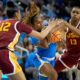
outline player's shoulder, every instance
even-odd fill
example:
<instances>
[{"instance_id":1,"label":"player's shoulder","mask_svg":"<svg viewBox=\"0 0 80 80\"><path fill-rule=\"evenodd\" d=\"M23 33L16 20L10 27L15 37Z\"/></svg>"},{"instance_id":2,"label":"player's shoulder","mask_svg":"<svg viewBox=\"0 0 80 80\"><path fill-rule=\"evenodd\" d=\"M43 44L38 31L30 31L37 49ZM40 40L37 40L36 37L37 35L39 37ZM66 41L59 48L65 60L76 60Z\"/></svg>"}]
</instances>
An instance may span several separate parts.
<instances>
[{"instance_id":1,"label":"player's shoulder","mask_svg":"<svg viewBox=\"0 0 80 80\"><path fill-rule=\"evenodd\" d=\"M11 19L5 19L7 20L3 20L3 22L9 22L13 24L17 22L19 20Z\"/></svg>"},{"instance_id":2,"label":"player's shoulder","mask_svg":"<svg viewBox=\"0 0 80 80\"><path fill-rule=\"evenodd\" d=\"M0 20L0 24L1 24L7 21L3 20Z\"/></svg>"}]
</instances>

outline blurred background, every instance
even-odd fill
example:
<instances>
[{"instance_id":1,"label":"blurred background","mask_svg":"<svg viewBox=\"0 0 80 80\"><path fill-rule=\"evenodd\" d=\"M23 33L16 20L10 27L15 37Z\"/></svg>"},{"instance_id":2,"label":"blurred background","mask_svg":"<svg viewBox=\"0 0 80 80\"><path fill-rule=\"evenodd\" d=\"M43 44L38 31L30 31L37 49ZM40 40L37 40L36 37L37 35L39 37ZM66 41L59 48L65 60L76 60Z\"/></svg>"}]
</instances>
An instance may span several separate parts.
<instances>
[{"instance_id":1,"label":"blurred background","mask_svg":"<svg viewBox=\"0 0 80 80\"><path fill-rule=\"evenodd\" d=\"M36 5L40 8L40 13L41 17L45 19L46 20L50 19L54 19L58 18L63 19L67 21L69 21L70 17L70 14L73 7L77 5L78 6L80 6L80 0L34 0ZM25 35L21 35L19 43L17 45L18 49L16 49L15 53L18 58L18 61L21 66L22 67L25 74L27 78L27 80L38 80L38 74L37 76L38 70L34 69L34 66L30 68L25 67L25 64L26 66L28 61L27 59L29 55L29 54L33 52L34 53L35 48L33 44L29 42L28 42L24 45L26 45L25 49L26 47L26 51L23 47L23 41L25 44L25 39L27 42L27 38L25 38L26 34L24 32L23 34ZM30 0L0 0L0 20L4 20L7 19L6 11L7 7L12 8L10 7L14 7L14 5L18 6L21 12L22 17L23 17L28 14L28 10L30 9ZM66 70L60 73L59 72L59 76L58 80L75 80L75 76L76 76L75 73L76 71L77 73L77 69L74 68L69 71L66 71ZM62 44L59 48L59 51L56 52L59 54L61 54L63 50ZM9 78L5 75L3 75L2 80L9 80ZM45 20L44 25L48 25L48 24ZM78 79L76 79L76 80L80 80L80 78ZM25 51L20 50L22 49Z\"/></svg>"},{"instance_id":2,"label":"blurred background","mask_svg":"<svg viewBox=\"0 0 80 80\"><path fill-rule=\"evenodd\" d=\"M70 12L73 6L75 5L79 5L80 7L80 0L34 0L37 5L40 9L41 15L46 17L49 18L57 18L55 17L60 18L62 18L66 20L68 20L70 17ZM0 0L0 16L3 16L1 15L6 16L5 12L6 14L5 10L7 3L7 1L12 1L17 5L20 7L22 14L23 16L24 14L25 8L28 8L30 3L30 0ZM10 6L14 5L12 4L8 5ZM2 13L3 11L3 15Z\"/></svg>"}]
</instances>

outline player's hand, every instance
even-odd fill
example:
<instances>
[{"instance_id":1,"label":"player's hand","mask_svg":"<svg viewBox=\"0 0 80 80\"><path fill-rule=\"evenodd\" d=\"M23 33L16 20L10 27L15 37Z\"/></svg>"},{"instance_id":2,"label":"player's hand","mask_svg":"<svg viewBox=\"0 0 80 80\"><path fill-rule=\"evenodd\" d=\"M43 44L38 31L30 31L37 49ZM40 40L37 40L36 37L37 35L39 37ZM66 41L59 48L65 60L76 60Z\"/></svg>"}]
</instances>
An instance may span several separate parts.
<instances>
[{"instance_id":1,"label":"player's hand","mask_svg":"<svg viewBox=\"0 0 80 80\"><path fill-rule=\"evenodd\" d=\"M66 27L68 23L66 23L68 22L62 19L57 19L56 22L57 20L57 25L61 26Z\"/></svg>"},{"instance_id":2,"label":"player's hand","mask_svg":"<svg viewBox=\"0 0 80 80\"><path fill-rule=\"evenodd\" d=\"M51 26L55 25L55 20L49 20L48 25L49 27L53 27Z\"/></svg>"},{"instance_id":3,"label":"player's hand","mask_svg":"<svg viewBox=\"0 0 80 80\"><path fill-rule=\"evenodd\" d=\"M59 20L53 19L55 20L50 19L48 23L48 24L50 27L53 26L57 25L58 21Z\"/></svg>"},{"instance_id":4,"label":"player's hand","mask_svg":"<svg viewBox=\"0 0 80 80\"><path fill-rule=\"evenodd\" d=\"M61 19L56 19L52 20L49 20L49 27L54 27L59 26L57 27L62 26L63 26L67 23L63 22L65 21Z\"/></svg>"}]
</instances>

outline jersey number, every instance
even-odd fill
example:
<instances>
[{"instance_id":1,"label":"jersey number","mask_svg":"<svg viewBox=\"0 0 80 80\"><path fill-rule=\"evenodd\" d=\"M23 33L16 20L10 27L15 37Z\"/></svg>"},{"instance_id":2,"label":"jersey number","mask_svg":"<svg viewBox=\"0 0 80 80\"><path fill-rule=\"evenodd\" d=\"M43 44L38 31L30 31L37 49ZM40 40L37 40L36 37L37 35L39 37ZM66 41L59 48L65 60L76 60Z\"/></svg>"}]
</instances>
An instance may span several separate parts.
<instances>
[{"instance_id":1,"label":"jersey number","mask_svg":"<svg viewBox=\"0 0 80 80\"><path fill-rule=\"evenodd\" d=\"M10 22L3 22L0 27L0 33L2 31L6 32L9 31L9 28L11 24Z\"/></svg>"},{"instance_id":2,"label":"jersey number","mask_svg":"<svg viewBox=\"0 0 80 80\"><path fill-rule=\"evenodd\" d=\"M75 39L70 39L71 46L72 45L77 45L77 40Z\"/></svg>"}]
</instances>

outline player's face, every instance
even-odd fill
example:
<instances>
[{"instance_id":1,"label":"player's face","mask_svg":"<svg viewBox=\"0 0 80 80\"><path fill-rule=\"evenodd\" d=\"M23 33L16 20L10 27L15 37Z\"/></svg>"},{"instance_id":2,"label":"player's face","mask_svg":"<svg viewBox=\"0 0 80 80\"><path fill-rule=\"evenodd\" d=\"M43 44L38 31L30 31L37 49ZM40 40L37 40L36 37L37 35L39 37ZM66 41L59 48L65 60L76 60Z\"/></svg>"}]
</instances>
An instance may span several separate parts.
<instances>
[{"instance_id":1,"label":"player's face","mask_svg":"<svg viewBox=\"0 0 80 80\"><path fill-rule=\"evenodd\" d=\"M73 8L71 12L71 19L72 19L76 21L76 20L80 20L80 8Z\"/></svg>"},{"instance_id":2,"label":"player's face","mask_svg":"<svg viewBox=\"0 0 80 80\"><path fill-rule=\"evenodd\" d=\"M42 21L44 21L40 18L38 18L35 22L35 28L37 31L41 31L42 27Z\"/></svg>"}]
</instances>

